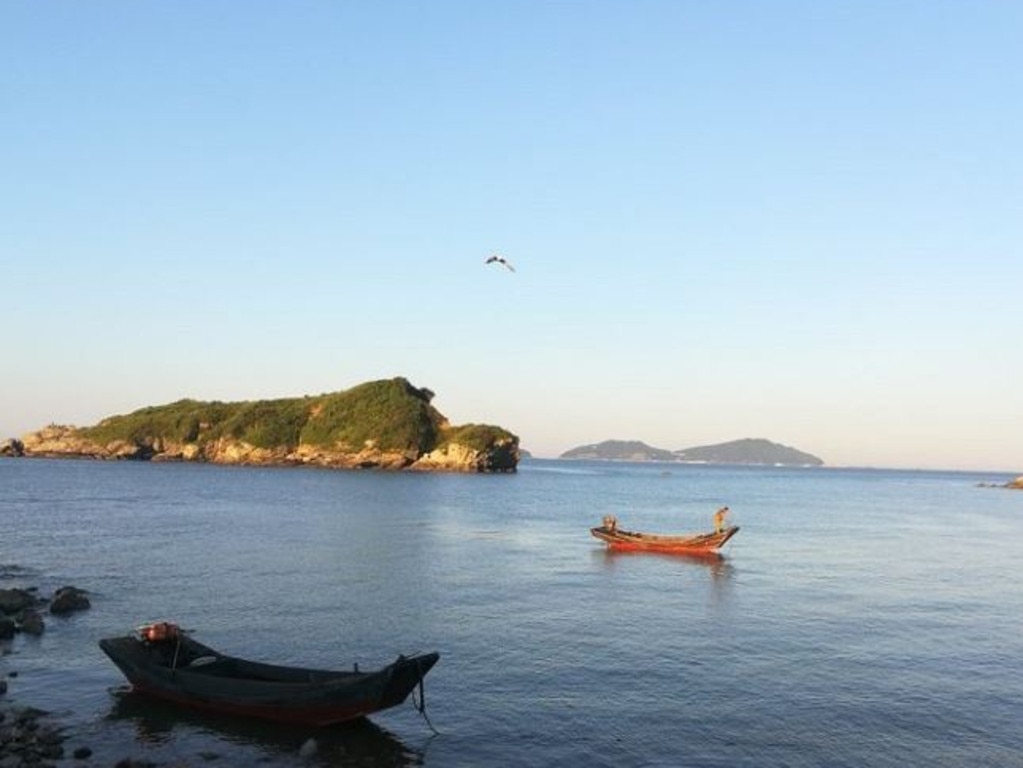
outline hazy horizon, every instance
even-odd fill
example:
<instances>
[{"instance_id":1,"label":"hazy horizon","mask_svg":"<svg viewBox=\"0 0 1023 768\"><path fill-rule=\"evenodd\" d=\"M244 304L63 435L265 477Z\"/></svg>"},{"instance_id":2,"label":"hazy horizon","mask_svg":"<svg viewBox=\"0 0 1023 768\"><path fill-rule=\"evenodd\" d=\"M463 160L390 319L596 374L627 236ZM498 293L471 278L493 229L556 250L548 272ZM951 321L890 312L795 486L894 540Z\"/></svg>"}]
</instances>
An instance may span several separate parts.
<instances>
[{"instance_id":1,"label":"hazy horizon","mask_svg":"<svg viewBox=\"0 0 1023 768\"><path fill-rule=\"evenodd\" d=\"M609 437L589 443L583 443L551 449L556 452L540 453L521 442L520 449L532 458L538 459L576 461L580 460L603 461L617 461L613 459L587 459L565 458L564 454L578 448L610 442L638 442L649 448L674 452L718 445L749 439L759 439L814 455L812 451L806 451L799 446L785 445L766 437L747 437L719 441L711 444L689 444L672 447L664 445L655 445L638 438ZM829 462L825 457L815 456L824 462L821 467L810 467L810 465L785 465L790 467L805 466L812 468L845 469L875 469L943 471L984 472L1015 475L1021 474L1019 468L1005 467L982 467L966 468L944 467L888 466L879 466L859 464L836 464ZM699 460L648 460L653 463L708 464L727 466L729 462L710 462ZM27 433L5 437L0 434L0 442L12 438L17 439ZM48 424L29 431L34 432L45 428ZM92 426L92 424L65 425L60 426ZM107 414L113 416L122 414Z\"/></svg>"}]
</instances>

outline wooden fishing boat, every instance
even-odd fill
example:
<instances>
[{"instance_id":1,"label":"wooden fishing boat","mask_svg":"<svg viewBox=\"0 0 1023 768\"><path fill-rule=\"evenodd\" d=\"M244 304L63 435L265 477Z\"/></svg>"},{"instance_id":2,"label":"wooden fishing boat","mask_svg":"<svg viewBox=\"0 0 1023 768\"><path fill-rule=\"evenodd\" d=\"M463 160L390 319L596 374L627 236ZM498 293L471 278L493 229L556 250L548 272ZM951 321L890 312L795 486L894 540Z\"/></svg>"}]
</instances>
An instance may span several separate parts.
<instances>
[{"instance_id":1,"label":"wooden fishing boat","mask_svg":"<svg viewBox=\"0 0 1023 768\"><path fill-rule=\"evenodd\" d=\"M268 664L225 655L192 639L186 631L168 621L142 627L134 634L99 640L100 647L121 671L137 692L193 708L288 723L321 726L353 720L402 703L420 686L419 706L422 711L424 677L440 658L436 652L408 657L400 656L392 663L375 671L359 672L357 664L352 671L326 670Z\"/></svg>"},{"instance_id":2,"label":"wooden fishing boat","mask_svg":"<svg viewBox=\"0 0 1023 768\"><path fill-rule=\"evenodd\" d=\"M600 527L590 528L591 535L607 544L608 549L619 551L646 551L664 553L695 554L704 554L715 553L740 530L738 526L731 526L715 532L686 535L661 535L627 531L618 528L616 519L612 516L607 516Z\"/></svg>"}]
</instances>

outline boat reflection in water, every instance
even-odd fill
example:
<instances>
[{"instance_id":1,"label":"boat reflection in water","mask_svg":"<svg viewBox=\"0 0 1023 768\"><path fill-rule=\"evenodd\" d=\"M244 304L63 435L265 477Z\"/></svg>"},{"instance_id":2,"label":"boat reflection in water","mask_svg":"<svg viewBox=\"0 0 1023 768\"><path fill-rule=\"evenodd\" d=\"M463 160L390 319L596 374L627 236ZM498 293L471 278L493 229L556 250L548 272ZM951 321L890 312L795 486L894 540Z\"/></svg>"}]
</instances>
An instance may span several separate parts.
<instances>
[{"instance_id":1,"label":"boat reflection in water","mask_svg":"<svg viewBox=\"0 0 1023 768\"><path fill-rule=\"evenodd\" d=\"M182 750L193 751L196 757L194 764L211 760L216 764L257 764L261 765L294 764L295 758L301 755L307 764L324 766L355 765L371 768L415 766L424 764L424 751L405 744L393 734L365 717L342 724L315 728L261 721L223 714L195 711L143 695L124 687L112 690L116 702L107 717L108 721L132 724L137 743L149 754L160 752L162 747L172 747L175 760L187 759Z\"/></svg>"},{"instance_id":2,"label":"boat reflection in water","mask_svg":"<svg viewBox=\"0 0 1023 768\"><path fill-rule=\"evenodd\" d=\"M731 579L735 569L726 557L718 552L700 553L689 553L649 552L633 550L600 549L592 551L594 559L598 559L609 567L613 567L619 562L633 558L646 559L659 559L684 566L688 566L698 569L706 569L714 581Z\"/></svg>"}]
</instances>

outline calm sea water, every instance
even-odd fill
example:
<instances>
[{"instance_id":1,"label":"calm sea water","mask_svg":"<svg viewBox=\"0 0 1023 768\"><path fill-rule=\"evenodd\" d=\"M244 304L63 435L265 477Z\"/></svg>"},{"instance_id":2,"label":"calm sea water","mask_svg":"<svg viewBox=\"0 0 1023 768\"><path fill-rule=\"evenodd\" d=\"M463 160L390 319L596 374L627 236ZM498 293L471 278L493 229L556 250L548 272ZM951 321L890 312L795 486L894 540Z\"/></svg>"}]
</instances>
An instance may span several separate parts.
<instances>
[{"instance_id":1,"label":"calm sea water","mask_svg":"<svg viewBox=\"0 0 1023 768\"><path fill-rule=\"evenodd\" d=\"M187 764L298 766L298 748L312 735L320 747L311 764L326 766L1023 766L1023 493L977 485L1011 479L997 474L721 467L525 461L516 475L476 476L33 460L0 460L0 586L73 584L91 592L92 609L65 619L51 618L42 638L17 637L0 663L0 673L16 672L6 698L54 711L72 728L68 748L84 743L95 750L94 764L128 755ZM123 679L97 648L96 640L161 617L174 619L212 646L240 655L312 666L371 668L404 653L437 649L442 659L426 680L427 711L437 735L409 703L360 725L316 731L197 716L122 695ZM587 532L606 513L617 513L622 527L666 533L706 530L720 504L728 504L741 531L717 563L663 555L609 555Z\"/></svg>"}]
</instances>

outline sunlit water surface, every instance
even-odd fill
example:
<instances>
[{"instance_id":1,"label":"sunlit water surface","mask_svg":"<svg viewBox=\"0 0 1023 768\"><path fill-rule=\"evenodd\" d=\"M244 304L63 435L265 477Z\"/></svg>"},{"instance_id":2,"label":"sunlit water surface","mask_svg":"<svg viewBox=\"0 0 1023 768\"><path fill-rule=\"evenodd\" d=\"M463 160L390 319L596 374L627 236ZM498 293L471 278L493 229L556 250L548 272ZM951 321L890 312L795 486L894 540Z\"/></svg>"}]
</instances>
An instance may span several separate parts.
<instances>
[{"instance_id":1,"label":"sunlit water surface","mask_svg":"<svg viewBox=\"0 0 1023 768\"><path fill-rule=\"evenodd\" d=\"M50 617L42 638L16 637L0 662L0 674L11 674L6 699L51 710L70 726L69 746L90 745L96 764L128 755L187 764L298 766L300 746L313 735L318 743L313 766L1017 766L1023 758L1023 493L980 485L1008 481L1007 476L953 473L525 461L516 475L400 474L37 460L0 460L0 586L78 586L91 592L92 608L66 619ZM442 658L426 681L427 713L438 735L409 703L356 725L314 731L197 715L123 695L121 676L95 642L161 617L175 619L207 644L237 655L308 666L372 668L406 652L438 650ZM623 527L665 533L705 531L720 504L729 504L741 529L719 562L655 555L611 555L587 532L604 514L615 513Z\"/></svg>"}]
</instances>

